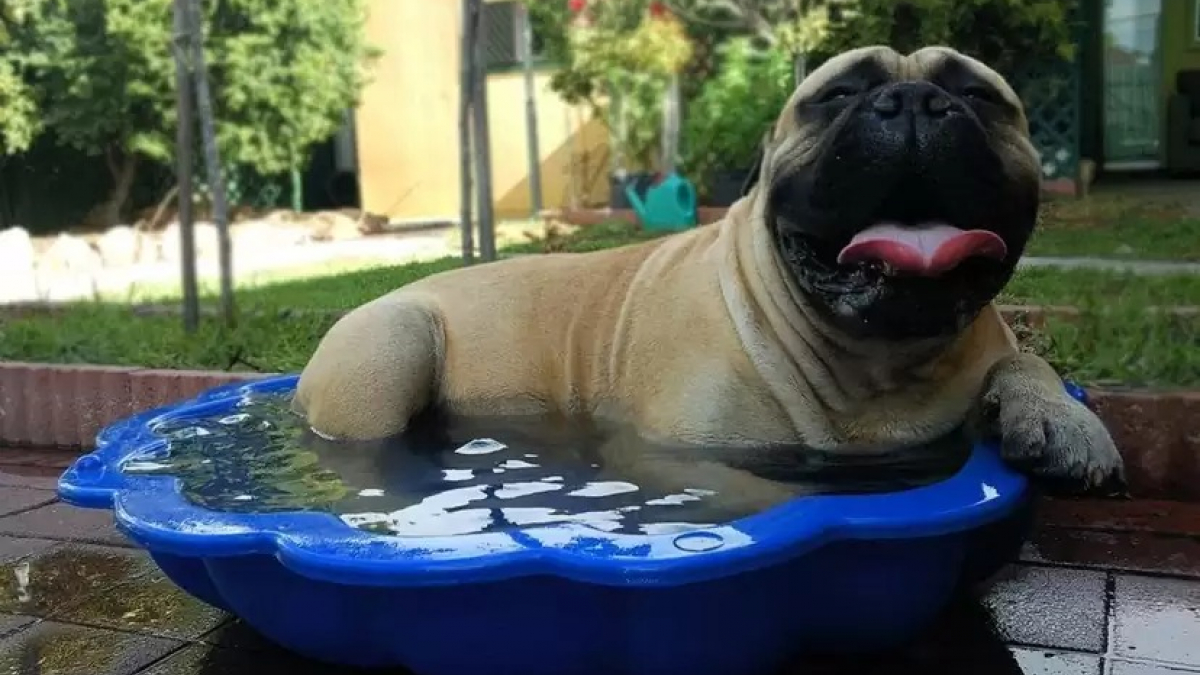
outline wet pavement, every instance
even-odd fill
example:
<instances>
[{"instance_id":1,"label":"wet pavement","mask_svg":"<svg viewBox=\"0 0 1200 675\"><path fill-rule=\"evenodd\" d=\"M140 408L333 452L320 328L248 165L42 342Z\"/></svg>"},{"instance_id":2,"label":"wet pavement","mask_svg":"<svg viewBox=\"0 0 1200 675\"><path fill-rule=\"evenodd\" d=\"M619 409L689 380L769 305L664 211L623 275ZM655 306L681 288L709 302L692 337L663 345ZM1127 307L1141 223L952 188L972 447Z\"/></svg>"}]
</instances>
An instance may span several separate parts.
<instances>
[{"instance_id":1,"label":"wet pavement","mask_svg":"<svg viewBox=\"0 0 1200 675\"><path fill-rule=\"evenodd\" d=\"M778 675L898 675L1180 675L1200 672L1200 504L1055 502L1043 510L1043 519L1019 561L1007 569L982 598L963 598L923 639L901 651L853 661L807 660ZM185 595L164 578L144 553L131 547L113 527L110 513L78 510L57 502L53 490L59 467L43 454L33 462L19 461L23 453L0 449L0 674L15 675L340 675L351 671L303 660L275 647L236 620Z\"/></svg>"}]
</instances>

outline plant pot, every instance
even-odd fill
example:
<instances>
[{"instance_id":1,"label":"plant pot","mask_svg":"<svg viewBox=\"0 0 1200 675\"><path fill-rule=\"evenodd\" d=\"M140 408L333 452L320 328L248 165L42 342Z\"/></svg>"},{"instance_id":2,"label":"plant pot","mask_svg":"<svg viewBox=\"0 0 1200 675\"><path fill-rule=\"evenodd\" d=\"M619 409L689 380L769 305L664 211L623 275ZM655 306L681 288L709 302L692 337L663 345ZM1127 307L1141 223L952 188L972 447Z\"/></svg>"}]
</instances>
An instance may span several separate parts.
<instances>
[{"instance_id":1,"label":"plant pot","mask_svg":"<svg viewBox=\"0 0 1200 675\"><path fill-rule=\"evenodd\" d=\"M637 194L644 196L649 187L654 183L658 176L649 172L633 172L625 174L624 179L610 174L610 190L609 207L614 210L621 209L631 209L632 206L626 195L625 189L627 185L633 185Z\"/></svg>"},{"instance_id":2,"label":"plant pot","mask_svg":"<svg viewBox=\"0 0 1200 675\"><path fill-rule=\"evenodd\" d=\"M703 201L701 205L711 207L729 207L742 196L742 189L750 173L750 169L724 169L713 173L707 184L707 196Z\"/></svg>"}]
</instances>

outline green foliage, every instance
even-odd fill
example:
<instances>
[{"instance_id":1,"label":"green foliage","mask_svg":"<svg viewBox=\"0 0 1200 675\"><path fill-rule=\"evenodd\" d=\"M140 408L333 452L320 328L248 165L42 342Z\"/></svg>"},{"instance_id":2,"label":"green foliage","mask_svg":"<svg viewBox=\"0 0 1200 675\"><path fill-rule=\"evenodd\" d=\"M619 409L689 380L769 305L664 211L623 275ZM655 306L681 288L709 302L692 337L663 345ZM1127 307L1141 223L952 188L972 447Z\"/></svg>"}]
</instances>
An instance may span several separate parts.
<instances>
[{"instance_id":1,"label":"green foliage","mask_svg":"<svg viewBox=\"0 0 1200 675\"><path fill-rule=\"evenodd\" d=\"M344 111L355 107L367 79L366 68L380 53L365 42L366 0L226 0L208 5L208 40L206 44L219 121L218 134L224 160L251 167L265 176L301 167L312 144L325 140L341 125Z\"/></svg>"},{"instance_id":2,"label":"green foliage","mask_svg":"<svg viewBox=\"0 0 1200 675\"><path fill-rule=\"evenodd\" d=\"M1073 57L1074 51L1069 14L1079 0L853 0L853 11L844 12L842 21L831 22L827 35L813 51L818 54L828 56L850 48L873 44L889 44L903 53L931 44L948 45L982 60L1008 76L1034 64Z\"/></svg>"},{"instance_id":3,"label":"green foliage","mask_svg":"<svg viewBox=\"0 0 1200 675\"><path fill-rule=\"evenodd\" d=\"M719 51L721 65L715 76L704 83L698 96L688 104L683 130L683 166L694 180L703 186L719 169L749 169L760 143L792 92L794 78L792 57L782 50L763 51L754 47L748 38L737 38L722 45Z\"/></svg>"},{"instance_id":4,"label":"green foliage","mask_svg":"<svg viewBox=\"0 0 1200 675\"><path fill-rule=\"evenodd\" d=\"M0 61L0 139L9 153L25 150L38 129L29 120L34 119L61 144L107 158L115 181L114 200L124 199L119 193L139 159L165 164L173 160L176 119L171 0L2 0L0 44L6 48ZM376 53L364 43L365 0L216 0L202 3L206 54L212 86L219 148L225 161L269 176L302 166L310 146L329 137L340 125L345 109L353 107L366 80L365 67Z\"/></svg>"},{"instance_id":5,"label":"green foliage","mask_svg":"<svg viewBox=\"0 0 1200 675\"><path fill-rule=\"evenodd\" d=\"M0 57L0 155L13 154L27 149L41 127L36 116L36 106L29 90L15 65L8 60Z\"/></svg>"},{"instance_id":6,"label":"green foliage","mask_svg":"<svg viewBox=\"0 0 1200 675\"><path fill-rule=\"evenodd\" d=\"M172 67L168 49L171 33L169 0L110 0L86 2L79 0L45 0L32 31L26 35L25 46L42 50L32 68L40 113L46 127L60 143L90 154L141 155L153 160L164 161L171 157L172 127L174 120Z\"/></svg>"},{"instance_id":7,"label":"green foliage","mask_svg":"<svg viewBox=\"0 0 1200 675\"><path fill-rule=\"evenodd\" d=\"M694 51L685 74L684 162L698 179L718 168L741 169L756 150L763 131L785 99L782 91L792 88L780 80L794 55L804 55L811 67L833 54L864 45L887 44L905 52L930 44L949 45L981 59L1010 76L1040 63L1074 55L1069 14L1078 0L736 0L673 0L665 3L682 23ZM650 71L614 57L606 69L588 68L571 36L572 16L564 0L530 0L531 16L552 60L562 65L551 85L570 102L592 101L609 83L619 81L637 109L622 144L647 149L657 141L658 107L645 73ZM632 31L648 0L593 0L588 5L594 24L613 34ZM602 43L614 50L619 41L610 37Z\"/></svg>"},{"instance_id":8,"label":"green foliage","mask_svg":"<svg viewBox=\"0 0 1200 675\"><path fill-rule=\"evenodd\" d=\"M529 5L531 21L541 37L548 58L562 65L552 80L552 86L567 102L588 104L613 132L615 150L631 165L641 168L652 167L661 143L663 101L672 76L681 72L692 58L692 43L682 24L671 17L655 17L651 11L653 0L609 0L591 2L580 15L571 14L564 0L530 0Z\"/></svg>"},{"instance_id":9,"label":"green foliage","mask_svg":"<svg viewBox=\"0 0 1200 675\"><path fill-rule=\"evenodd\" d=\"M23 31L27 30L32 19L39 0L0 0L0 155L11 155L28 149L41 127L33 94L25 78L30 55L17 48L17 40Z\"/></svg>"},{"instance_id":10,"label":"green foliage","mask_svg":"<svg viewBox=\"0 0 1200 675\"><path fill-rule=\"evenodd\" d=\"M654 169L661 147L663 117L662 112L663 101L668 89L668 80L661 76L631 71L614 73L609 80L615 99L609 109L601 108L602 116L610 127L614 149L619 153L626 167L641 169Z\"/></svg>"}]
</instances>

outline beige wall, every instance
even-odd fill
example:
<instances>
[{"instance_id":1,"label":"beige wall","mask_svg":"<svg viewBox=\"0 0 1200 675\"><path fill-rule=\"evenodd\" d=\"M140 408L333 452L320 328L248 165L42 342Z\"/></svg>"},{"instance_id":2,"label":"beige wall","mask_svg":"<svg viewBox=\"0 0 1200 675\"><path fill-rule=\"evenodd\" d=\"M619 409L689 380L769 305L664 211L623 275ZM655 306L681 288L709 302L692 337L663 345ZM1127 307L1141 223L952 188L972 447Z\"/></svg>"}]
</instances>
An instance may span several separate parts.
<instances>
[{"instance_id":1,"label":"beige wall","mask_svg":"<svg viewBox=\"0 0 1200 675\"><path fill-rule=\"evenodd\" d=\"M459 210L458 117L460 3L449 0L371 0L368 39L383 51L355 116L363 209L399 220L431 218L456 218ZM607 193L606 131L598 121L589 119L588 111L566 105L549 88L549 74L540 72L536 79L544 207L559 208L577 203L588 204L603 203ZM523 76L519 73L489 75L489 119L491 139L493 195L499 217L525 216L530 213Z\"/></svg>"}]
</instances>

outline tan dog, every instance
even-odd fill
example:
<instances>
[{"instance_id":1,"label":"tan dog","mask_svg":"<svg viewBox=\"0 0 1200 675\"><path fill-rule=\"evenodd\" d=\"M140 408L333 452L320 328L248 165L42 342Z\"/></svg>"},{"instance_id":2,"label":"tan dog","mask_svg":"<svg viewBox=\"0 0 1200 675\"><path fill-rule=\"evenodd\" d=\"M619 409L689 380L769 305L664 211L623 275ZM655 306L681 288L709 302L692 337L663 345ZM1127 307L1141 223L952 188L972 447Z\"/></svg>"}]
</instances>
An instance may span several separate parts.
<instances>
[{"instance_id":1,"label":"tan dog","mask_svg":"<svg viewBox=\"0 0 1200 675\"><path fill-rule=\"evenodd\" d=\"M1123 476L1122 462L1100 420L1066 395L1058 377L1044 360L1022 353L991 302L1009 278L1037 219L1040 171L1020 101L1000 76L982 64L946 48L927 48L906 57L883 46L844 53L821 66L797 89L765 143L763 160L748 192L719 223L648 243L593 253L526 257L444 273L411 284L350 312L324 338L301 377L296 402L317 432L334 437L377 438L401 432L413 416L432 405L464 414L579 413L632 424L646 440L680 448L676 457L656 458L649 470L666 483L713 480L753 503L771 504L791 495L776 483L687 454L687 446L759 447L777 445L841 452L875 452L928 442L970 421L978 434L1001 439L1005 457L1039 475L1090 488ZM623 443L607 452L610 461L636 462L637 443Z\"/></svg>"}]
</instances>

